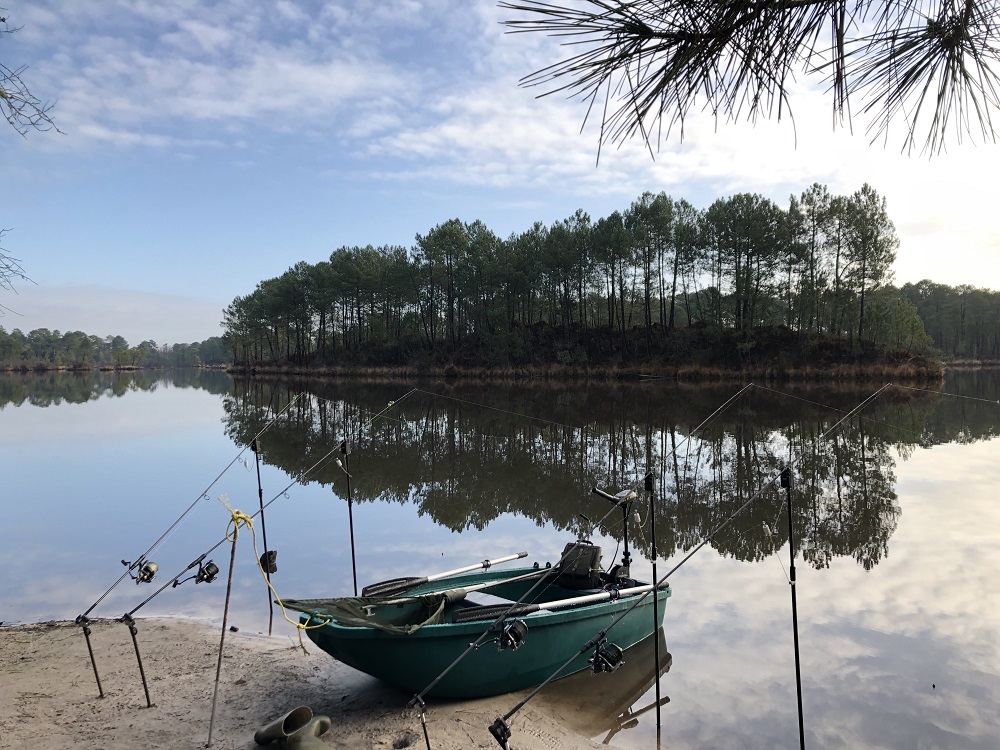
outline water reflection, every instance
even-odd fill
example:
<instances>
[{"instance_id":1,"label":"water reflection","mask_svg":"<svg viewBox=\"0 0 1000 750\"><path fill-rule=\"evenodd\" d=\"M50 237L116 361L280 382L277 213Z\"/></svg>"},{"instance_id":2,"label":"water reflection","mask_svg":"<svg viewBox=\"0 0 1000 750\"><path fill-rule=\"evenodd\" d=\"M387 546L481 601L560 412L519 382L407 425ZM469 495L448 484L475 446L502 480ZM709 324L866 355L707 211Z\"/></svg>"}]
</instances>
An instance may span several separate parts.
<instances>
[{"instance_id":1,"label":"water reflection","mask_svg":"<svg viewBox=\"0 0 1000 750\"><path fill-rule=\"evenodd\" d=\"M223 537L228 520L219 495L248 511L259 503L255 467L237 462L201 502L201 491L276 414L282 414L262 437L264 497L271 497L350 437L360 582L437 571L524 549L543 564L568 540L609 509L588 491L595 484L612 491L638 482L649 464L657 469L656 519L661 575L791 459L795 462L795 527L806 561L798 570L807 745L828 747L997 747L1000 656L997 645L997 486L998 371L961 374L943 388L978 400L896 388L832 433L830 428L875 388L754 389L692 436L694 429L738 390L738 386L683 387L662 383L633 386L528 387L428 384L407 396L412 385L234 381L195 371L164 376L109 374L40 376L36 394L24 384L36 376L0 376L1 416L6 497L0 547L0 620L73 619L123 573L119 559L133 559L195 499L197 508L155 553L162 572L151 588L127 582L99 605L95 616L119 616ZM786 522L778 491L769 489L730 525L675 575L665 623L673 664L662 678L664 729L671 748L762 748L794 746L797 734L788 588L781 547ZM276 583L283 596L344 595L351 590L346 487L341 471L329 463L268 510L267 529L272 548L281 548ZM578 729L620 747L654 747L650 687L633 702L610 695L602 723L587 724L601 709L576 717ZM242 628L267 630L269 600L250 544L240 541L231 620ZM138 615L178 614L220 620L226 588L217 584L169 588ZM635 575L648 576L648 504L635 528ZM565 699L602 692L610 675L582 674ZM615 512L593 535L609 550L620 535L620 515ZM535 699L564 687L557 681ZM636 657L626 667L653 663Z\"/></svg>"},{"instance_id":2,"label":"water reflection","mask_svg":"<svg viewBox=\"0 0 1000 750\"><path fill-rule=\"evenodd\" d=\"M48 371L25 373L20 372L0 374L0 407L28 405L39 407L57 406L64 403L79 404L108 397L120 397L134 391L151 391L165 387L201 389L217 395L228 393L232 390L232 380L225 372L192 368L167 371L146 370L126 371Z\"/></svg>"},{"instance_id":3,"label":"water reflection","mask_svg":"<svg viewBox=\"0 0 1000 750\"><path fill-rule=\"evenodd\" d=\"M817 568L827 567L834 556L851 556L867 571L883 559L901 512L894 489L895 453L929 441L928 417L937 399L923 391L888 390L874 406L844 421L843 416L871 393L856 389L810 391L807 398L759 388L749 390L728 409L693 435L699 424L739 389L734 387L628 386L583 389L454 387L403 392L396 385L310 384L313 393L302 393L303 383L237 380L234 392L225 398L228 435L241 446L263 431L264 459L291 475L324 485L341 479L340 469L321 459L345 435L353 445L354 499L360 502L416 503L420 514L453 531L482 528L504 514L517 514L574 534L587 535L587 521L608 514L600 500L581 501L581 488L634 486L649 465L654 470L661 496L654 504L661 557L692 548L707 537L720 555L753 562L775 554L787 541L787 526L780 522L783 497L772 484L783 466L791 463L795 479L795 528L806 562ZM620 538L620 520L613 514L601 526L602 533ZM652 552L641 530L636 545L644 557ZM725 520L738 513L734 522L713 533Z\"/></svg>"},{"instance_id":4,"label":"water reflection","mask_svg":"<svg viewBox=\"0 0 1000 750\"><path fill-rule=\"evenodd\" d=\"M608 744L615 740L620 733L637 727L641 716L656 711L657 701L653 688L657 680L669 671L672 664L672 656L667 649L663 629L659 629L625 651L625 663L614 673L596 675L586 670L550 684L535 699L536 705L578 734ZM661 692L659 702L661 709L671 700Z\"/></svg>"},{"instance_id":5,"label":"water reflection","mask_svg":"<svg viewBox=\"0 0 1000 750\"><path fill-rule=\"evenodd\" d=\"M902 512L895 491L895 455L906 457L935 443L970 443L997 435L997 413L964 399L947 399L922 388L888 388L863 412L841 420L875 389L859 387L749 388L709 422L701 424L741 389L732 385L631 384L579 387L450 384L438 383L415 389L392 383L274 380L234 380L219 371L191 369L168 372L122 372L11 374L0 377L0 404L44 406L85 402L160 388L197 388L223 397L226 435L243 448L260 433L264 462L301 481L329 487L344 478L330 458L330 450L346 437L352 446L354 499L361 503L415 504L419 514L452 531L483 528L505 514L514 514L574 535L587 535L590 519L605 518L608 509L592 497L581 501L582 490L596 485L617 489L634 484L652 466L660 493L654 505L661 558L692 548L707 538L721 555L743 561L761 561L785 544L788 530L779 520L784 497L770 485L784 465L792 465L795 489L794 529L805 561L816 569L826 568L834 557L850 557L868 571L883 559ZM978 392L1000 391L996 369L962 374ZM621 520L612 513L600 526L601 533L619 538ZM645 557L652 552L640 528L636 548ZM755 497L733 523L716 529Z\"/></svg>"}]
</instances>

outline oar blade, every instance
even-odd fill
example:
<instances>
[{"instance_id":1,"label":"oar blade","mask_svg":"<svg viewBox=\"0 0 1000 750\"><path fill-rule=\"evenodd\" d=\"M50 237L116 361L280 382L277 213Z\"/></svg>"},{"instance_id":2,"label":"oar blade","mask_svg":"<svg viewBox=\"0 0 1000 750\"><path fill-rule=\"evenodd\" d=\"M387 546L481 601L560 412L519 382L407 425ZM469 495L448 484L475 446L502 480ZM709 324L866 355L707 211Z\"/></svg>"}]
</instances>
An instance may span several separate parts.
<instances>
[{"instance_id":1,"label":"oar blade","mask_svg":"<svg viewBox=\"0 0 1000 750\"><path fill-rule=\"evenodd\" d=\"M371 584L363 588L361 594L364 597L368 597L385 596L404 591L414 586L428 581L428 577L402 577Z\"/></svg>"}]
</instances>

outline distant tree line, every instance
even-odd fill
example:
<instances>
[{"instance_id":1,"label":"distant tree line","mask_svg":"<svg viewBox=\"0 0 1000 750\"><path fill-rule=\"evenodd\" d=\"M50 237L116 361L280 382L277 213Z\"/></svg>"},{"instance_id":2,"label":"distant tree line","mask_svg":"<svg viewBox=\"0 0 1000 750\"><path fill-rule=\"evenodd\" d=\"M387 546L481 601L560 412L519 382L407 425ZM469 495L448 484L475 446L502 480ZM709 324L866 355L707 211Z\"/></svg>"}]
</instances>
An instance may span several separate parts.
<instances>
[{"instance_id":1,"label":"distant tree line","mask_svg":"<svg viewBox=\"0 0 1000 750\"><path fill-rule=\"evenodd\" d=\"M924 280L916 284L905 284L901 291L917 309L927 333L932 339L936 348L949 358L1000 361L1000 292L966 285L953 287Z\"/></svg>"},{"instance_id":2,"label":"distant tree line","mask_svg":"<svg viewBox=\"0 0 1000 750\"><path fill-rule=\"evenodd\" d=\"M319 263L299 262L279 277L261 281L252 293L235 298L224 312L224 340L236 363L314 365L342 363L397 364L428 357L442 361L469 351L505 362L529 360L540 327L550 332L558 361L575 362L581 358L579 342L601 340L608 355L634 361L653 357L675 330L692 327L733 331L752 345L753 331L775 326L812 339L835 337L852 347L869 346L925 352L931 347L913 301L888 283L899 242L884 199L867 183L851 196L832 196L826 187L816 183L782 208L762 195L743 193L720 199L704 210L662 193L644 193L626 209L594 221L582 210L547 227L540 222L503 240L480 221L449 220L417 236L412 246L341 247Z\"/></svg>"},{"instance_id":3,"label":"distant tree line","mask_svg":"<svg viewBox=\"0 0 1000 750\"><path fill-rule=\"evenodd\" d=\"M221 337L213 337L199 343L177 344L158 346L155 341L146 340L133 347L121 336L107 336L103 338L78 331L62 333L43 328L33 330L26 335L16 328L9 333L0 326L0 369L54 369L58 368L81 369L108 368L179 367L226 364L230 357Z\"/></svg>"}]
</instances>

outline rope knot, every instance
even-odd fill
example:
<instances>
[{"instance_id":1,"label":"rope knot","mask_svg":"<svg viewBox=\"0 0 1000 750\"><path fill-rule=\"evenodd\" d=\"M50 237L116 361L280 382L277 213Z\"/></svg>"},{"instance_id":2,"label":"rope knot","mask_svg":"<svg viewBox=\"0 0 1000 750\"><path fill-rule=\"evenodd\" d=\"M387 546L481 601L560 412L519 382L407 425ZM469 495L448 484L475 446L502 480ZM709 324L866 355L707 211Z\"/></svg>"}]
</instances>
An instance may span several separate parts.
<instances>
[{"instance_id":1,"label":"rope knot","mask_svg":"<svg viewBox=\"0 0 1000 750\"><path fill-rule=\"evenodd\" d=\"M232 508L225 498L220 497L219 500L226 508L230 512L231 516L226 532L226 539L231 542L237 541L240 526L243 525L253 533L253 524L252 517L238 510Z\"/></svg>"}]
</instances>

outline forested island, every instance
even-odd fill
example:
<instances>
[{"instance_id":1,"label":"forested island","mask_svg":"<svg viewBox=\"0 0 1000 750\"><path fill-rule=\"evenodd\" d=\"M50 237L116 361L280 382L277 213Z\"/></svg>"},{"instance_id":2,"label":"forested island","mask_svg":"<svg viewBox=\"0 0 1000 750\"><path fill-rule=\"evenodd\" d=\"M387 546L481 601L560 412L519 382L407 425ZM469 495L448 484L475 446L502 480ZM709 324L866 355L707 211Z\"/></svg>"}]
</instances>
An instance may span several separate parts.
<instances>
[{"instance_id":1,"label":"forested island","mask_svg":"<svg viewBox=\"0 0 1000 750\"><path fill-rule=\"evenodd\" d=\"M161 346L150 340L133 347L119 336L100 337L39 329L26 334L0 329L0 368L13 369L226 366L239 370L350 374L379 369L407 373L609 376L647 374L695 378L737 373L779 377L936 376L946 360L1000 361L1000 293L971 286L950 287L927 280L896 287L890 281L899 242L884 199L868 184L849 196L836 196L816 183L781 207L762 195L743 193L717 200L705 211L661 193L644 193L625 210L594 221L582 210L547 227L540 222L503 240L482 222L451 219L416 237L414 246L340 247L326 261L300 263L230 302L223 314L224 335L196 343Z\"/></svg>"},{"instance_id":2,"label":"forested island","mask_svg":"<svg viewBox=\"0 0 1000 750\"><path fill-rule=\"evenodd\" d=\"M255 370L337 371L376 367L480 373L616 375L634 372L693 377L737 372L779 377L899 373L920 376L939 373L941 356L1000 359L997 323L998 296L991 292L943 287L928 282L896 288L889 281L899 242L884 199L868 184L849 196L832 195L826 187L815 183L783 208L762 195L743 193L715 201L706 211L662 193L644 193L627 208L594 221L582 210L547 227L539 222L502 240L482 222L451 219L416 237L414 246L341 247L319 263L300 262L278 277L260 282L252 293L236 298L225 310L224 326L235 366Z\"/></svg>"}]
</instances>

